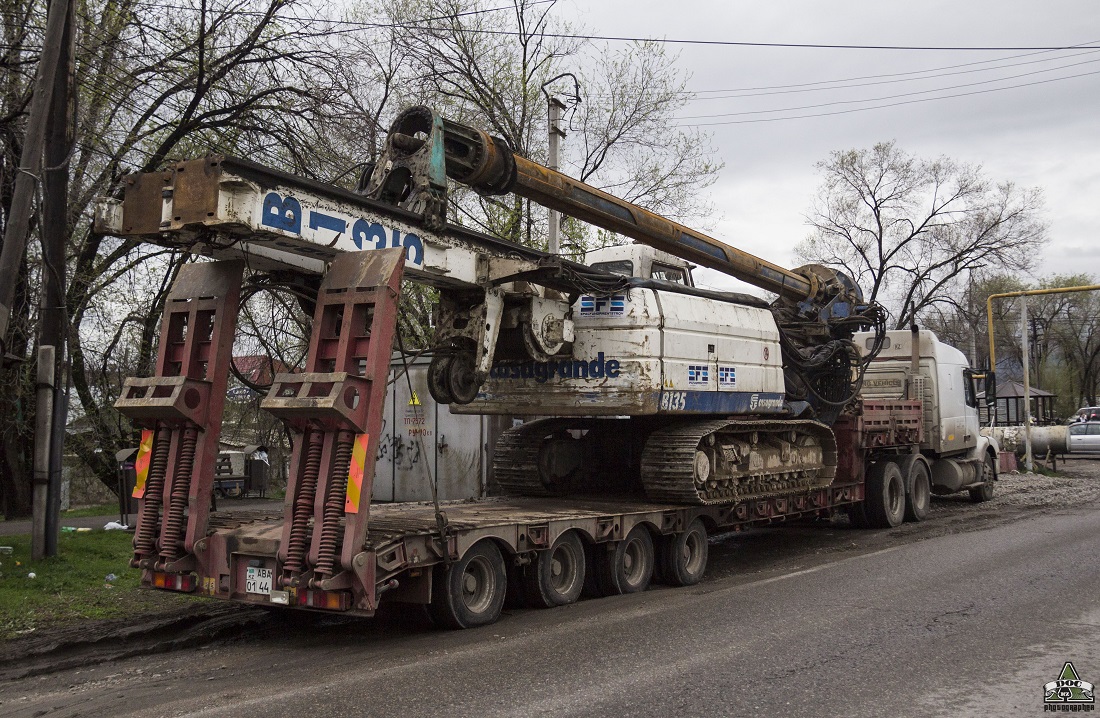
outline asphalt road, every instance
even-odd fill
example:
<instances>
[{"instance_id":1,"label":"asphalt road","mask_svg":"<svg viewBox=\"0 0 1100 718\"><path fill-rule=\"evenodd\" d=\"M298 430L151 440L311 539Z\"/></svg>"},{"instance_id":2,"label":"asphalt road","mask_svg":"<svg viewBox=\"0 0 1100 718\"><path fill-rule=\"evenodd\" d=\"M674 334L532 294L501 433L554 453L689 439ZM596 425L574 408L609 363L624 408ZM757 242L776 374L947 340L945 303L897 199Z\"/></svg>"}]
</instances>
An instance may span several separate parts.
<instances>
[{"instance_id":1,"label":"asphalt road","mask_svg":"<svg viewBox=\"0 0 1100 718\"><path fill-rule=\"evenodd\" d=\"M1066 661L1072 661L1083 680L1100 683L1100 513L1094 505L994 519L963 533L943 532L962 504L941 509L939 519L891 532L864 532L831 525L756 531L718 541L713 547L710 579L692 589L655 589L644 594L588 601L552 611L510 611L495 626L464 632L433 631L413 612L367 622L302 617L264 620L234 639L187 650L60 671L0 685L0 715L115 716L456 716L725 715L902 716L1041 715L1043 684L1056 679Z\"/></svg>"}]
</instances>

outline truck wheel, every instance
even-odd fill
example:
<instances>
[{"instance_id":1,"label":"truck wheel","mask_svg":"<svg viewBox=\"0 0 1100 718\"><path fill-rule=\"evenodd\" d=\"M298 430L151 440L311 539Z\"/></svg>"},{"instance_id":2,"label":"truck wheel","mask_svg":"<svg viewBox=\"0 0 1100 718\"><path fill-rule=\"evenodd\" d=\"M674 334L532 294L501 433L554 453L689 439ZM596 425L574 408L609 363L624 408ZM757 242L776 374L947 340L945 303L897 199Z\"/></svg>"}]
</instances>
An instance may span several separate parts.
<instances>
[{"instance_id":1,"label":"truck wheel","mask_svg":"<svg viewBox=\"0 0 1100 718\"><path fill-rule=\"evenodd\" d=\"M443 627L464 629L493 623L499 618L506 594L507 580L505 565L499 548L490 540L483 540L471 547L461 559L447 566L442 564L436 566L433 578L432 598L429 611L436 624Z\"/></svg>"},{"instance_id":2,"label":"truck wheel","mask_svg":"<svg viewBox=\"0 0 1100 718\"><path fill-rule=\"evenodd\" d=\"M892 528L902 524L905 512L905 488L900 469L896 463L889 461L882 461L870 466L866 480L864 510L869 528Z\"/></svg>"},{"instance_id":3,"label":"truck wheel","mask_svg":"<svg viewBox=\"0 0 1100 718\"><path fill-rule=\"evenodd\" d=\"M914 460L909 468L907 485L908 489L905 510L905 520L917 522L926 519L930 509L931 487L931 479L929 470L926 464L920 460Z\"/></svg>"},{"instance_id":4,"label":"truck wheel","mask_svg":"<svg viewBox=\"0 0 1100 718\"><path fill-rule=\"evenodd\" d=\"M697 584L702 578L705 572L708 558L708 548L706 528L701 520L696 518L684 532L666 537L660 553L661 575L663 581L673 586L688 586Z\"/></svg>"},{"instance_id":5,"label":"truck wheel","mask_svg":"<svg viewBox=\"0 0 1100 718\"><path fill-rule=\"evenodd\" d=\"M605 547L597 547L596 575L598 587L601 595L607 596L634 593L646 590L652 578L655 562L654 544L649 532L644 526L639 524L632 529L625 538L616 545L613 550L600 550Z\"/></svg>"},{"instance_id":6,"label":"truck wheel","mask_svg":"<svg viewBox=\"0 0 1100 718\"><path fill-rule=\"evenodd\" d=\"M577 601L584 586L586 569L585 552L583 543L574 531L568 531L560 536L550 549L539 551L534 561L528 566L524 575L524 591L527 602L531 607L546 608L570 604Z\"/></svg>"},{"instance_id":7,"label":"truck wheel","mask_svg":"<svg viewBox=\"0 0 1100 718\"><path fill-rule=\"evenodd\" d=\"M969 490L970 500L975 503L979 503L991 500L993 498L994 490L995 470L992 457L987 454L986 458L983 464L982 480L983 482L980 487Z\"/></svg>"}]
</instances>

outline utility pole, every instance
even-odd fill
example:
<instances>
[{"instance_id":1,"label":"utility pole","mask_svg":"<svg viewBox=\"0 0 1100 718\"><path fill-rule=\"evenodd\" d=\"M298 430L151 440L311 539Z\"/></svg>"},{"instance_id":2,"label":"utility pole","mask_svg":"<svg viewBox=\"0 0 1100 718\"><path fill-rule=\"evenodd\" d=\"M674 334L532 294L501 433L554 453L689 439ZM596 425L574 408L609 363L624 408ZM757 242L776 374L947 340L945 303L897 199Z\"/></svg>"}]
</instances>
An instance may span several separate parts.
<instances>
[{"instance_id":1,"label":"utility pole","mask_svg":"<svg viewBox=\"0 0 1100 718\"><path fill-rule=\"evenodd\" d=\"M39 394L49 393L48 401L36 407L35 468L34 479L36 490L40 482L46 483L43 555L56 556L60 525L62 447L67 410L63 389L66 366L67 313L65 309L66 281L65 248L69 233L68 218L69 159L73 143L73 109L71 100L74 81L73 54L73 9L71 0L51 0L67 7L66 19L45 128L45 138L41 240L42 244L42 262L38 341L40 361L45 349L52 361L39 366L39 374L49 382L40 381Z\"/></svg>"},{"instance_id":2,"label":"utility pole","mask_svg":"<svg viewBox=\"0 0 1100 718\"><path fill-rule=\"evenodd\" d=\"M566 136L560 125L562 112L566 107L557 97L548 95L548 128L549 138L548 147L549 151L548 164L549 168L555 171L560 171L560 140ZM548 251L552 254L560 254L560 212L550 209L549 216Z\"/></svg>"},{"instance_id":3,"label":"utility pole","mask_svg":"<svg viewBox=\"0 0 1100 718\"><path fill-rule=\"evenodd\" d=\"M973 304L973 270L969 270L968 275L967 300L967 318L973 320L975 314ZM970 366L975 368L979 367L977 353L977 340L975 332L971 331L969 334L969 352Z\"/></svg>"},{"instance_id":4,"label":"utility pole","mask_svg":"<svg viewBox=\"0 0 1100 718\"><path fill-rule=\"evenodd\" d=\"M1027 296L1019 296L1020 306L1020 320L1022 348L1022 360L1024 395L1024 413L1025 455L1025 467L1029 472L1033 470L1032 448L1030 427L1031 423L1030 395L1029 356L1030 349L1029 342L1029 329L1027 315Z\"/></svg>"},{"instance_id":5,"label":"utility pole","mask_svg":"<svg viewBox=\"0 0 1100 718\"><path fill-rule=\"evenodd\" d=\"M0 341L6 347L19 268L24 256L34 201L35 184L42 168L42 154L46 120L49 109L54 81L61 53L69 6L68 0L53 0L49 6L46 29L29 110L20 165L14 184L10 213L8 217L0 257Z\"/></svg>"},{"instance_id":6,"label":"utility pole","mask_svg":"<svg viewBox=\"0 0 1100 718\"><path fill-rule=\"evenodd\" d=\"M6 345L11 319L14 291L29 235L37 181L42 183L44 192L42 234L43 255L41 309L38 339L35 438L32 484L32 529L31 554L34 560L56 554L60 492L60 449L51 440L58 422L54 408L64 404L55 400L59 369L64 352L64 247L67 228L68 140L72 119L69 107L73 35L71 0L50 0L47 24L28 115L19 172L14 183L13 196L0 257L0 341ZM43 147L48 141L46 177L40 177L43 170Z\"/></svg>"}]
</instances>

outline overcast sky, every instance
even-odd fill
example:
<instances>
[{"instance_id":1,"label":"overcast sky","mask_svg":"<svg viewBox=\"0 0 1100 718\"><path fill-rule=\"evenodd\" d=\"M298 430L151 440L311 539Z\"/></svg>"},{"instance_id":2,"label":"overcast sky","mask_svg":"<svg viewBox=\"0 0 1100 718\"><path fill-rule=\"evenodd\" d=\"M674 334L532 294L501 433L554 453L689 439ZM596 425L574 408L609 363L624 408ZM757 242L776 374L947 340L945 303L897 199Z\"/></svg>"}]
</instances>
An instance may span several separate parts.
<instances>
[{"instance_id":1,"label":"overcast sky","mask_svg":"<svg viewBox=\"0 0 1100 718\"><path fill-rule=\"evenodd\" d=\"M1065 46L1094 43L1096 49L1038 53L1033 51L907 51L681 46L679 65L691 74L690 88L704 97L715 91L784 86L890 75L882 85L696 101L684 104L682 116L753 112L877 98L931 90L928 94L794 111L688 120L684 122L721 122L765 118L769 121L713 125L713 145L726 164L717 183L707 190L720 214L713 235L781 266L793 266L792 247L808 234L804 216L820 180L813 165L834 150L869 147L880 141L897 140L898 146L921 157L945 156L982 165L989 178L1044 189L1050 240L1042 259L1041 274L1085 272L1100 276L1100 77L1100 69L1100 5L1094 0L962 0L934 2L772 0L763 3L721 2L717 0L562 0L559 16L584 25L590 34L774 43L982 47ZM825 113L928 97L980 91L1026 83L1031 86L841 114L778 121L776 117ZM936 70L942 76L914 81L896 74Z\"/></svg>"}]
</instances>

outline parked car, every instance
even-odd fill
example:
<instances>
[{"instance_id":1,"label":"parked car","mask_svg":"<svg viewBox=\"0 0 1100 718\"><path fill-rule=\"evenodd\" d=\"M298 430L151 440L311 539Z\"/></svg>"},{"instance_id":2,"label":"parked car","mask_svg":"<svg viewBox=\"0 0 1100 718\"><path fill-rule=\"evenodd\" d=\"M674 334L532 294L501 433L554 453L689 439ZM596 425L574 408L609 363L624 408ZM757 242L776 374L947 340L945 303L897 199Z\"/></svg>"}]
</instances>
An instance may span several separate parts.
<instances>
[{"instance_id":1,"label":"parked car","mask_svg":"<svg viewBox=\"0 0 1100 718\"><path fill-rule=\"evenodd\" d=\"M1069 445L1070 453L1086 453L1093 452L1100 453L1100 421L1084 421L1072 424L1068 427L1069 431Z\"/></svg>"},{"instance_id":2,"label":"parked car","mask_svg":"<svg viewBox=\"0 0 1100 718\"><path fill-rule=\"evenodd\" d=\"M1100 420L1100 406L1096 406L1092 407L1083 407L1078 410L1074 416L1070 419L1070 423L1075 423L1093 420Z\"/></svg>"}]
</instances>

